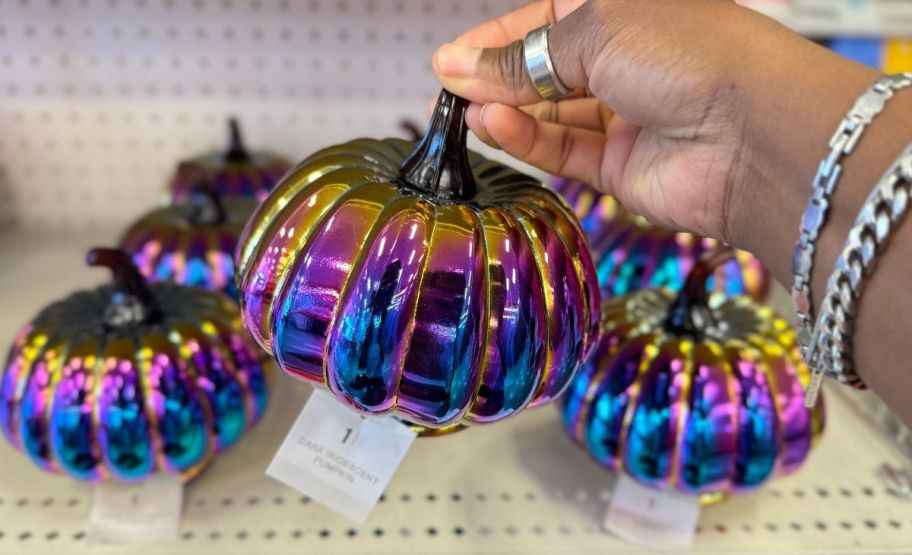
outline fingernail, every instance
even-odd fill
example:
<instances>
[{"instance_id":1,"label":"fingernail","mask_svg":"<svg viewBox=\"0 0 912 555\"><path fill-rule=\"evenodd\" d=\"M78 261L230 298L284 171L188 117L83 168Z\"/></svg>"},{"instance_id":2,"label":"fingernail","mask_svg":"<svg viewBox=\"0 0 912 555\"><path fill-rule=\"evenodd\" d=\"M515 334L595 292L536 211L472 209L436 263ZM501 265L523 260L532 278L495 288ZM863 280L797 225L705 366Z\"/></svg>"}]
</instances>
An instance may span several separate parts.
<instances>
[{"instance_id":1,"label":"fingernail","mask_svg":"<svg viewBox=\"0 0 912 555\"><path fill-rule=\"evenodd\" d=\"M442 75L452 77L473 77L476 72L477 63L483 49L469 47L453 43L446 43L437 50L436 56L437 66Z\"/></svg>"}]
</instances>

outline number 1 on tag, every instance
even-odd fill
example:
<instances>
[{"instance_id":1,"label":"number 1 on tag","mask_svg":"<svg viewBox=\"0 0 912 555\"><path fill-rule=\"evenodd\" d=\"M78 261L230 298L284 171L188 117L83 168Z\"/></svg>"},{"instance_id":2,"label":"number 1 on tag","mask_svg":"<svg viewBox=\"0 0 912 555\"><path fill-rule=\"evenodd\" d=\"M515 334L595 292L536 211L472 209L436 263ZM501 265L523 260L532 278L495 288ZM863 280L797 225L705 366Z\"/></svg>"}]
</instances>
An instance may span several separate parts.
<instances>
[{"instance_id":1,"label":"number 1 on tag","mask_svg":"<svg viewBox=\"0 0 912 555\"><path fill-rule=\"evenodd\" d=\"M416 436L415 432L391 417L365 418L346 407L326 392L317 389L312 395L286 437L267 470L267 474L359 523L364 521L376 503Z\"/></svg>"}]
</instances>

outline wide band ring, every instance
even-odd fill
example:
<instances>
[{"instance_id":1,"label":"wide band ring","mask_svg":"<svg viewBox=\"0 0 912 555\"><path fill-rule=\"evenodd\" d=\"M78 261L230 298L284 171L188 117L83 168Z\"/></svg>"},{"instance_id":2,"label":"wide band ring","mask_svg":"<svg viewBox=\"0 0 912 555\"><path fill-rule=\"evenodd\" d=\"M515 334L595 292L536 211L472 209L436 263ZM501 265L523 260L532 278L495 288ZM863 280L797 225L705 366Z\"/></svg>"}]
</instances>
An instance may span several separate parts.
<instances>
[{"instance_id":1,"label":"wide band ring","mask_svg":"<svg viewBox=\"0 0 912 555\"><path fill-rule=\"evenodd\" d=\"M533 85L544 100L557 100L565 96L570 92L561 82L554 69L549 49L548 38L550 26L545 25L528 33L524 40L524 54L525 68Z\"/></svg>"}]
</instances>

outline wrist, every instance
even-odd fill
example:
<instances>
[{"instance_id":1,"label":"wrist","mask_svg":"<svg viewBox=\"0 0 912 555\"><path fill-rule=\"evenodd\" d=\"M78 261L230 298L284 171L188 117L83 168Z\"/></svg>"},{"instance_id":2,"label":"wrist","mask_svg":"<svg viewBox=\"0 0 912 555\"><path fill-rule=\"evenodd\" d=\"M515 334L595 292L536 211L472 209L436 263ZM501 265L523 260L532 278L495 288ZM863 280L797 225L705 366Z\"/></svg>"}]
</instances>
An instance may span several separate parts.
<instances>
[{"instance_id":1,"label":"wrist","mask_svg":"<svg viewBox=\"0 0 912 555\"><path fill-rule=\"evenodd\" d=\"M744 133L744 146L737 178L732 185L728 225L730 240L734 245L752 252L765 264L779 281L787 285L792 281L791 256L814 177L834 130L859 95L874 82L879 72L845 59L771 22L771 27L736 74L741 103L747 115ZM832 210L819 244L813 277L825 279L835 259L822 255L822 251L832 254L828 242L833 240L841 245L857 211L860 198L853 205L857 210ZM842 181L848 181L849 168L847 162Z\"/></svg>"}]
</instances>

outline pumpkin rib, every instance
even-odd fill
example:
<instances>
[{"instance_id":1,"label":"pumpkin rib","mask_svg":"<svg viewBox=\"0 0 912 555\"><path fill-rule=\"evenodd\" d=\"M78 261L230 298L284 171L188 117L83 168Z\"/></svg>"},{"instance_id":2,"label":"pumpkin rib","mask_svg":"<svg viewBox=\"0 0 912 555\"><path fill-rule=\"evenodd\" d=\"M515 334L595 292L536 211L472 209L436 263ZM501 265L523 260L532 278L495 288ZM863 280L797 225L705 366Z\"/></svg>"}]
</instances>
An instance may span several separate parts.
<instances>
[{"instance_id":1,"label":"pumpkin rib","mask_svg":"<svg viewBox=\"0 0 912 555\"><path fill-rule=\"evenodd\" d=\"M136 481L148 477L159 469L152 447L152 431L149 420L149 410L140 375L135 360L131 355L135 350L137 345L135 338L119 337L107 344L103 353L97 357L93 369L95 384L92 403L93 419L97 429L92 435L95 441L99 459L98 467L99 471L96 481L101 481L111 476L124 481ZM126 469L117 467L116 461L110 458L111 433L118 431L109 429L101 414L105 401L103 393L104 380L110 372L108 365L112 358L118 367L123 361L129 364L130 371L137 387L136 392L137 413L143 425L144 438L147 438L146 465L139 467L136 475L126 474ZM134 437L131 442L135 448L136 438Z\"/></svg>"},{"instance_id":2,"label":"pumpkin rib","mask_svg":"<svg viewBox=\"0 0 912 555\"><path fill-rule=\"evenodd\" d=\"M537 354L529 350L529 356L536 358L530 365L534 374L529 380L529 390L523 400L510 407L506 407L506 399L502 402L505 404L492 415L477 415L474 411L477 401L468 413L471 421L480 423L495 420L502 420L523 410L532 400L544 373L548 346L548 317L545 313L541 319L532 316L533 312L545 312L544 306L538 306L532 290L537 290L542 296L542 304L546 293L538 272L529 271L530 280L529 314L530 320L544 323L544 329L540 326L529 334L533 342L528 348L535 349L537 338L538 347L546 352ZM534 251L535 245L531 243L522 225L506 207L499 207L495 210L487 208L481 214L497 214L503 221L499 223L509 230L509 235L524 243L523 247L531 258L531 262L537 267ZM500 350L504 349L500 327L503 322L502 311L498 318L498 333L497 346ZM518 244L514 249L516 253L513 259L518 267L524 261L519 257L520 249ZM503 375L503 381L506 382L509 376L502 360L498 357ZM521 278L514 281L517 287L524 280ZM510 276L505 276L508 281Z\"/></svg>"},{"instance_id":3,"label":"pumpkin rib","mask_svg":"<svg viewBox=\"0 0 912 555\"><path fill-rule=\"evenodd\" d=\"M710 476L710 481L704 475L698 476L694 483L688 482L687 470L692 464L705 471L706 460L697 458L687 450L688 445L686 441L688 431L692 425L696 426L694 420L696 411L691 408L696 403L694 390L700 368L705 366L713 370L702 385L710 389L718 384L718 380L713 380L713 375L722 376L724 384L728 386L730 379L730 371L727 367L727 362L722 355L722 347L717 343L711 341L696 345L691 368L688 373L690 389L684 403L687 414L676 437L682 438L678 445L680 455L676 457L676 467L678 471L678 477L675 483L678 489L696 494L702 494L716 490L728 491L731 487L731 477L737 456L736 449L729 451L730 462L727 468L719 471L717 476ZM737 428L731 427L730 444L737 447ZM702 428L710 425L708 418L711 414L701 415ZM735 402L729 386L728 403ZM717 446L711 446L712 453L718 453ZM734 421L737 415L733 414L729 417Z\"/></svg>"},{"instance_id":4,"label":"pumpkin rib","mask_svg":"<svg viewBox=\"0 0 912 555\"><path fill-rule=\"evenodd\" d=\"M549 377L543 376L535 395L530 403L530 408L537 407L549 402L560 395L569 384L587 348L588 323L589 315L585 290L573 261L573 254L568 248L559 231L561 225L556 221L553 228L548 228L546 223L549 219L547 213L537 209L532 203L528 207L513 203L514 213L521 213L529 218L527 225L534 226L534 220L538 221L546 235L554 235L553 241L559 250L559 255L563 257L564 269L557 268L558 260L540 260L540 272L550 278L547 280L555 291L552 302L558 306L564 306L566 313L576 316L574 321L568 321L561 324L566 327L563 334L564 338L560 340L567 351L560 355L556 344L552 355L559 358L554 368L550 370L567 376L553 376L553 382L559 384L555 391L547 391ZM547 244L540 230L533 239L539 243L539 253L547 253ZM560 283L556 278L562 274L570 291L557 292L555 285ZM548 307L549 313L557 313L552 307ZM571 307L581 309L577 312L569 311ZM574 346L573 337L578 336L579 340ZM575 366L569 368L565 366L568 362Z\"/></svg>"},{"instance_id":5,"label":"pumpkin rib","mask_svg":"<svg viewBox=\"0 0 912 555\"><path fill-rule=\"evenodd\" d=\"M58 426L60 415L58 404L63 381L69 379L72 374L66 371L71 368L74 361L75 356L67 356L61 360L67 361L61 367L53 384L53 388L48 405L48 425L49 447L60 469L65 473L78 479L85 480L97 481L104 477L103 462L99 455L99 449L93 432L97 430L97 422L94 411L90 420L90 440L86 442L87 449L93 461L93 467L82 473L76 471L68 454L61 452L61 432ZM95 356L91 359L79 357L79 363L80 373L89 378L95 380L97 365L102 364L103 358ZM83 343L78 344L79 349L72 347L72 352L95 350L98 345L94 338L86 337ZM88 400L83 401L83 405L87 403L91 405L96 401L94 382L92 388L87 393ZM80 413L82 407L77 407ZM73 408L70 404L66 408Z\"/></svg>"},{"instance_id":6,"label":"pumpkin rib","mask_svg":"<svg viewBox=\"0 0 912 555\"><path fill-rule=\"evenodd\" d=\"M289 260L288 275L281 288L277 288L270 307L272 322L272 342L270 348L286 372L298 378L323 384L326 380L324 369L326 344L334 313L358 260L365 250L369 232L384 215L382 207L398 194L384 184L368 183L339 203L315 227L309 240L301 249L306 249L308 256L299 256ZM331 257L336 261L325 268L319 265L319 259ZM309 258L318 262L316 266L310 266ZM339 265L343 258L345 269Z\"/></svg>"},{"instance_id":7,"label":"pumpkin rib","mask_svg":"<svg viewBox=\"0 0 912 555\"><path fill-rule=\"evenodd\" d=\"M367 263L365 253L370 253L373 245L378 236L392 216L401 210L401 206L408 204L410 199L397 198L390 204L384 206L366 234L362 242L349 273L342 286L324 335L325 340L322 356L324 363L324 381L333 393L338 393L334 388L334 380L329 380L327 364L330 359L329 354L330 343L328 339L333 336L338 323L339 313L342 307L346 305L356 277L360 275L366 263Z\"/></svg>"},{"instance_id":8,"label":"pumpkin rib","mask_svg":"<svg viewBox=\"0 0 912 555\"><path fill-rule=\"evenodd\" d=\"M478 387L468 384L461 390L462 396L454 402L454 383L459 375L474 377L479 375L478 348L467 350L474 353L466 368L460 364L467 355L465 350L459 358L460 338L469 333L476 339L471 342L477 346L484 331L483 309L476 300L478 295L485 296L479 280L484 276L474 276L473 270L479 266L479 254L474 251L481 235L472 211L458 204L436 207L433 219L434 225L427 242L427 251L421 272L421 280L417 287L414 312L411 320L413 328L408 335L410 346L403 360L402 372L397 387L396 410L414 423L435 428L446 427L460 422L468 407L471 393ZM434 297L444 285L424 287L427 279L436 279L437 273L430 270L438 267L459 268L472 277L472 281L463 284L462 294L459 298L459 317L454 321L435 321L432 313L429 317L426 311L443 310L445 301ZM405 395L410 383L420 389L421 378L432 381L431 370L442 370L446 377L440 378L445 384L446 400L441 402L451 414L430 413L433 409L420 406L422 401L429 402L430 391ZM425 349L442 348L437 358L452 357L446 370L440 367L427 368L427 373L420 375L420 366L426 362L420 358L416 362L413 358L422 356ZM423 333L427 328L442 327L453 328L449 343L422 340L423 336L416 340L414 336L420 325ZM470 235L459 247L469 246L468 254L456 255L456 244L461 236L450 235L451 228ZM471 328L469 323L461 327L459 322L467 322L470 313L480 317L468 320L476 322ZM411 379L409 370L419 368L417 379ZM409 402L419 406L417 411L408 406ZM433 296L425 305L425 295ZM426 410L428 417L421 413Z\"/></svg>"},{"instance_id":9,"label":"pumpkin rib","mask_svg":"<svg viewBox=\"0 0 912 555\"><path fill-rule=\"evenodd\" d=\"M759 369L763 362L761 354L752 346L742 341L734 340L727 347L729 361L745 360L752 365L758 373L763 375L763 381L766 388L765 393L760 383L754 387L760 394L766 393L775 415L775 397L766 371ZM767 470L761 470L762 476L756 479L757 483L745 483L746 475L750 460L743 459L755 453L743 453L740 442L744 441L743 436L744 429L741 427L740 431L738 455L739 469L743 467L743 471L736 472L733 482L735 491L745 491L753 489L767 480L773 474L776 464L777 453L773 452L773 459ZM744 378L736 365L732 364L733 372L738 382L743 383ZM740 393L742 401L748 393L742 388ZM750 358L739 357L739 353L749 353ZM773 441L779 443L778 434L774 432ZM743 400L740 405L743 409L745 404ZM774 427L778 428L778 424L774 423Z\"/></svg>"},{"instance_id":10,"label":"pumpkin rib","mask_svg":"<svg viewBox=\"0 0 912 555\"><path fill-rule=\"evenodd\" d=\"M631 455L629 451L629 434L635 415L635 410L639 403L639 398L642 393L642 381L659 353L659 349L654 344L655 336L650 334L645 341L646 346L641 352L636 377L627 389L627 402L624 412L619 440L620 449L618 459L617 470L620 471L629 468L628 459Z\"/></svg>"},{"instance_id":11,"label":"pumpkin rib","mask_svg":"<svg viewBox=\"0 0 912 555\"><path fill-rule=\"evenodd\" d=\"M4 434L14 447L19 448L21 444L21 440L19 436L19 414L18 407L21 402L20 392L24 391L24 387L19 385L27 378L34 360L42 352L47 342L47 338L34 324L30 324L20 332L19 338L15 341L6 358L7 362L3 373L0 392L0 400L3 404L3 417L2 421ZM13 376L13 364L16 364L16 374ZM13 363L13 356L17 357Z\"/></svg>"},{"instance_id":12,"label":"pumpkin rib","mask_svg":"<svg viewBox=\"0 0 912 555\"><path fill-rule=\"evenodd\" d=\"M248 260L247 266L239 275L240 302L242 315L250 333L265 351L275 354L276 350L274 322L272 304L282 298L295 256L311 242L323 225L347 199L356 197L361 187L369 185L369 181L365 180L347 187L343 184L325 183L306 188L310 193L308 198L313 199L302 212L302 205L287 204L269 223L261 236L262 241ZM271 238L284 235L276 232L284 230L292 218L299 233L292 242L289 235L287 244L280 244ZM280 247L282 251L268 267L263 266L269 250ZM266 278L266 283L254 287L253 283L261 272ZM321 201L317 196L325 192L330 198ZM259 310L254 315L251 310Z\"/></svg>"},{"instance_id":13,"label":"pumpkin rib","mask_svg":"<svg viewBox=\"0 0 912 555\"><path fill-rule=\"evenodd\" d=\"M222 434L222 421L215 416L217 412L220 417L237 416L224 413L221 408L216 410L212 398L219 393L213 380L218 366L227 385L222 384L222 388L234 386L238 389L236 400L244 400L249 393L240 382L236 372L231 372L227 361L221 356L218 347L202 329L202 323L176 318L171 324L178 337L170 338L179 351L182 359L186 361L198 390L202 391L209 402L213 428L216 432L212 437L215 443L215 452L219 452L235 443L246 427L248 418L246 405L241 416L244 423L237 435L223 443ZM195 354L191 352L190 342L195 342L202 362L197 362ZM211 395L201 386L201 382L211 383L213 388ZM218 357L218 365L214 362Z\"/></svg>"},{"instance_id":14,"label":"pumpkin rib","mask_svg":"<svg viewBox=\"0 0 912 555\"><path fill-rule=\"evenodd\" d=\"M144 337L144 344L150 347L153 352L166 352L170 364L174 369L176 378L184 377L181 385L188 395L192 392L198 403L202 424L192 426L193 430L204 435L199 447L200 451L196 453L191 453L187 462L182 464L167 455L167 448L162 449L166 456L163 460L163 467L170 471L176 471L190 479L196 476L210 463L214 456L214 447L211 434L205 432L212 429L212 409L207 396L199 391L192 369L180 355L179 349L166 334L159 330L153 330ZM163 397L167 397L161 389L152 386L150 382L150 389ZM156 415L160 432L163 423ZM161 437L164 445L165 438Z\"/></svg>"},{"instance_id":15,"label":"pumpkin rib","mask_svg":"<svg viewBox=\"0 0 912 555\"><path fill-rule=\"evenodd\" d=\"M49 414L53 405L53 392L61 370L60 363L67 358L66 344L61 334L49 335L38 356L31 363L23 382L22 394L19 400L17 411L20 416L17 433L22 451L40 468L52 471L60 466L51 447L51 431L50 426L43 426L41 437L32 439L40 443L46 452L46 456L41 456L33 452L26 443L30 419L24 418L22 413L29 404L31 398L38 397L43 400L43 407L32 414L32 419L42 423L49 422L45 417ZM41 366L44 365L46 376L46 383L42 386L36 384L36 374Z\"/></svg>"},{"instance_id":16,"label":"pumpkin rib","mask_svg":"<svg viewBox=\"0 0 912 555\"><path fill-rule=\"evenodd\" d=\"M692 351L696 346L690 341L676 344L678 359L682 364L682 368L673 376L672 380L677 380L680 385L676 399L670 399L670 412L676 408L676 417L670 420L669 425L673 430L672 435L676 438L683 437L685 426L690 415L689 401L692 384L692 375L694 364L694 356L688 356L688 349ZM683 446L681 442L675 441L671 448L669 458L669 467L665 483L670 484L679 483L681 479L680 470L680 463L682 456Z\"/></svg>"},{"instance_id":17,"label":"pumpkin rib","mask_svg":"<svg viewBox=\"0 0 912 555\"><path fill-rule=\"evenodd\" d=\"M542 221L551 221L555 224L553 228L563 245L564 250L572 266L579 289L583 306L582 318L583 354L580 362L588 356L594 346L599 334L600 307L600 294L597 285L590 282L589 277L597 283L596 275L586 276L585 268L593 267L590 253L581 230L575 225L571 225L572 231L565 228L574 221L567 212L559 209L551 210L552 205L547 204L540 199L536 199L529 205L529 209L539 214Z\"/></svg>"},{"instance_id":18,"label":"pumpkin rib","mask_svg":"<svg viewBox=\"0 0 912 555\"><path fill-rule=\"evenodd\" d=\"M471 396L460 415L460 424L464 426L472 425L472 421L469 416L479 396L480 389L484 383L484 373L490 361L489 348L491 337L492 299L490 294L491 288L491 271L489 261L489 252L488 237L484 230L484 225L479 213L473 210L467 210L474 222L474 227L478 236L479 251L477 255L480 259L482 268L481 283L482 299L480 303L482 310L481 331L476 374Z\"/></svg>"},{"instance_id":19,"label":"pumpkin rib","mask_svg":"<svg viewBox=\"0 0 912 555\"><path fill-rule=\"evenodd\" d=\"M675 391L669 386L662 387L661 374L666 375L669 383L673 383L679 372L674 370L674 361L681 359L681 349L677 343L663 341L660 335L656 342L650 345L655 347L655 354L649 358L649 363L642 375L636 382L639 386L636 395L632 397L628 410L631 419L629 426L622 428L628 432L625 439L624 466L641 481L653 486L667 485L670 481L670 472L674 465L673 456L675 452L666 452L664 444L655 445L654 442L664 442L670 434L667 430L659 436L652 425L654 418L652 412L667 413L663 422L669 430L674 426L672 414L677 400L670 394ZM661 468L645 469L642 460L644 455L650 463L661 463L661 459L667 457L667 467L663 472ZM661 405L653 405L646 394L660 392L666 394L668 399L663 398ZM637 431L644 426L648 435L642 436ZM641 440L647 442L652 439L652 444L647 443L639 447L636 442Z\"/></svg>"},{"instance_id":20,"label":"pumpkin rib","mask_svg":"<svg viewBox=\"0 0 912 555\"><path fill-rule=\"evenodd\" d=\"M586 402L582 403L580 410L580 432L581 442L600 463L619 472L624 466L624 459L626 447L626 439L625 430L631 418L628 414L636 400L636 395L639 391L639 381L641 374L649 363L649 356L646 351L649 338L639 338L624 342L625 336L620 334L617 346L601 359L605 362L598 365L596 369L598 380L593 380L591 388L587 388L586 393L593 396ZM599 409L598 404L610 384L606 384L604 379L618 370L618 366L626 362L626 366L635 365L635 370L629 380L623 380L616 389L614 396L623 396L623 406L620 411L621 426L617 426L616 442L610 453L605 453L605 460L598 457L602 454L594 451L594 445L602 438L593 436L593 424ZM621 378L627 377L622 373Z\"/></svg>"},{"instance_id":21,"label":"pumpkin rib","mask_svg":"<svg viewBox=\"0 0 912 555\"><path fill-rule=\"evenodd\" d=\"M556 340L553 336L553 321L551 317L554 307L554 299L549 294L544 280L540 280L542 296L545 304L546 353L541 372L535 380L531 395L522 408L533 405L534 401L540 396L551 371L556 348L554 344ZM541 274L550 276L550 263L545 263L541 255L543 247L540 239L531 235L536 231L530 230L526 227L531 224L525 214L521 216L516 215L517 205L511 205L503 211L516 222L521 231L533 257L537 270Z\"/></svg>"},{"instance_id":22,"label":"pumpkin rib","mask_svg":"<svg viewBox=\"0 0 912 555\"><path fill-rule=\"evenodd\" d=\"M412 306L406 320L406 328L403 332L401 341L402 345L397 366L395 383L392 388L393 393L391 402L392 408L390 412L396 411L399 407L400 386L404 372L404 367L412 342L416 320L418 306L428 263L431 257L429 252L425 252L420 263L420 267L417 271L417 283L413 285L409 296L412 300ZM425 233L425 243L431 243L438 225L437 214L440 208L428 202L422 201L417 204L428 206L429 212ZM416 421L416 424L436 427L432 421L422 422L423 418Z\"/></svg>"},{"instance_id":23,"label":"pumpkin rib","mask_svg":"<svg viewBox=\"0 0 912 555\"><path fill-rule=\"evenodd\" d=\"M390 348L391 362L387 367L387 372L380 376L368 376L362 373L357 377L366 376L364 380L393 380L388 384L384 383L383 400L373 404L357 399L350 389L355 384L349 384L339 373L341 367L335 363L336 348L347 349L342 343L345 332L343 327L348 323L339 319L339 313L347 310L354 294L379 294L386 274L392 266L387 265L383 271L383 277L379 277L376 290L362 288L363 279L369 269L375 269L371 260L376 246L382 252L386 247L377 243L386 240L380 235L395 226L406 226L408 221L422 220L422 237L426 238L434 231L433 206L421 200L409 197L402 197L395 200L385 208L371 230L362 252L358 259L358 264L347 281L336 305L329 329L324 355L328 384L331 390L363 410L369 410L374 414L386 414L396 410L396 386L401 378L402 366L413 322L419 284L403 285L401 280L404 269L400 267L399 276L388 283L389 294L402 295L401 312L395 316L395 324L399 338ZM402 227L395 227L395 236L387 250L391 255L398 246L404 232ZM415 273L419 282L427 259L426 253L422 252ZM349 367L344 364L344 372L350 372ZM356 335L352 335L351 341L355 342ZM367 345L361 344L360 349L364 349Z\"/></svg>"}]
</instances>

